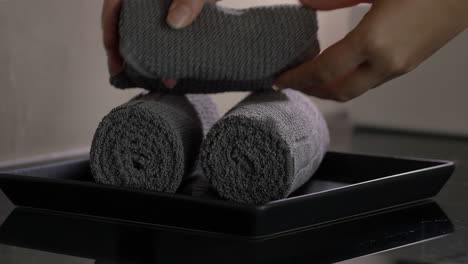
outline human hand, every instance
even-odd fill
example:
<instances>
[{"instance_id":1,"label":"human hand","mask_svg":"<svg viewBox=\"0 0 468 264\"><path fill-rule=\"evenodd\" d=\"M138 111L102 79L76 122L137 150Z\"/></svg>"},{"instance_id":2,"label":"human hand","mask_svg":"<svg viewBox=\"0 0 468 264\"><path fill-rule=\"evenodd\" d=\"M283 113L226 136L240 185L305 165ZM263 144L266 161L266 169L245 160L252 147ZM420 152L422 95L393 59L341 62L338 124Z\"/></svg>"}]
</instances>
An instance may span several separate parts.
<instances>
[{"instance_id":1,"label":"human hand","mask_svg":"<svg viewBox=\"0 0 468 264\"><path fill-rule=\"evenodd\" d=\"M468 1L455 0L374 0L370 10L354 30L343 39L322 52L319 56L279 76L275 85L280 88L293 88L313 96L345 102L357 97L365 92L401 75L409 72L468 27ZM305 7L321 10L327 10L351 6L366 1L352 0L301 0Z\"/></svg>"},{"instance_id":2,"label":"human hand","mask_svg":"<svg viewBox=\"0 0 468 264\"><path fill-rule=\"evenodd\" d=\"M107 56L109 73L113 76L116 75L122 71L124 66L124 60L120 54L119 45L119 35L118 28L120 17L119 18L123 0L104 0L104 3L102 13L102 19L103 41ZM194 21L201 11L205 3L211 2L215 2L218 0L173 0L168 14L167 21L168 24L175 29L179 29L188 26ZM163 81L170 89L176 85L176 80L163 79Z\"/></svg>"}]
</instances>

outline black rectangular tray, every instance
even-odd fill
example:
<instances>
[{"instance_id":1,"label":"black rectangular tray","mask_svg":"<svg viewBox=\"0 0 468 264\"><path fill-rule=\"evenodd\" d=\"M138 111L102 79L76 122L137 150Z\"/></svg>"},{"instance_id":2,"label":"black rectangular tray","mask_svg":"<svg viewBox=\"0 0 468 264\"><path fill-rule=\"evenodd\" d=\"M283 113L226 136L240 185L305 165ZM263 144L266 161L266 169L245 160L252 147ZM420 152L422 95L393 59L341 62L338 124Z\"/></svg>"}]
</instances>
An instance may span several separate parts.
<instances>
[{"instance_id":1,"label":"black rectangular tray","mask_svg":"<svg viewBox=\"0 0 468 264\"><path fill-rule=\"evenodd\" d=\"M177 195L150 191L145 191L98 184L93 182L87 159L70 160L0 172L0 187L16 206L39 208L70 213L94 216L187 229L259 238L299 229L427 199L436 195L448 180L454 169L454 163L449 161L429 160L329 152L326 156L321 166L312 179L288 198L257 206L239 204L215 198L194 197L190 195L190 182Z\"/></svg>"}]
</instances>

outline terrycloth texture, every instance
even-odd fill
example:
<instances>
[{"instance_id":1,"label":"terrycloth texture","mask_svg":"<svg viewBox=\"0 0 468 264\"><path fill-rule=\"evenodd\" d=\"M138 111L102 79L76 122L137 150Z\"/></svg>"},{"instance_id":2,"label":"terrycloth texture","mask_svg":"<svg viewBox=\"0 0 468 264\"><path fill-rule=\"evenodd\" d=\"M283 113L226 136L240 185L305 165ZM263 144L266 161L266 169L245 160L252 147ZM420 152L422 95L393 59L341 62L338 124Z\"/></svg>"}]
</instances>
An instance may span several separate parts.
<instances>
[{"instance_id":1,"label":"terrycloth texture","mask_svg":"<svg viewBox=\"0 0 468 264\"><path fill-rule=\"evenodd\" d=\"M286 90L277 92L253 93L232 109L211 129L202 145L201 154L202 169L212 185L222 197L242 203L261 204L286 197L309 180L319 166L326 151L329 141L329 135L327 126L322 115L310 99L301 93L293 90Z\"/></svg>"},{"instance_id":2,"label":"terrycloth texture","mask_svg":"<svg viewBox=\"0 0 468 264\"><path fill-rule=\"evenodd\" d=\"M192 95L182 96L162 95L151 93L136 98L127 103L112 110L101 122L95 134L92 145L90 158L92 174L97 182L101 183L135 188L168 192L175 192L183 180L193 168L203 136L219 117L215 103L206 95Z\"/></svg>"},{"instance_id":3,"label":"terrycloth texture","mask_svg":"<svg viewBox=\"0 0 468 264\"><path fill-rule=\"evenodd\" d=\"M120 24L120 43L121 53L127 62L124 72L112 78L110 83L119 88L141 87L150 90L177 93L212 93L230 91L271 90L275 75L298 64L307 57L314 56L319 53L319 45L317 39L317 21L315 11L295 5L260 7L238 10L222 8L214 4L207 4L200 15L193 24L182 30L171 29L166 22L167 13L171 0L124 0L122 9ZM168 89L162 83L160 78L178 79L179 83L174 89Z\"/></svg>"}]
</instances>

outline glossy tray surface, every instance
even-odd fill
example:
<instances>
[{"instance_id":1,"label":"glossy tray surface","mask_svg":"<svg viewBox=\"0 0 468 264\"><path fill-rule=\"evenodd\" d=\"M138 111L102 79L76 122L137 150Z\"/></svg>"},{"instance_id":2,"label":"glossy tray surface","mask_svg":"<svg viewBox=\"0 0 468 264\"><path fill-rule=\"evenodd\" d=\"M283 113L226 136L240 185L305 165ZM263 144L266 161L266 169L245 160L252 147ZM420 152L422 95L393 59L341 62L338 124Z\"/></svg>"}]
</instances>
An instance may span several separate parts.
<instances>
[{"instance_id":1,"label":"glossy tray surface","mask_svg":"<svg viewBox=\"0 0 468 264\"><path fill-rule=\"evenodd\" d=\"M202 263L206 264L217 263L252 263L285 263L304 264L317 263L321 264L337 262L419 243L444 237L454 232L454 227L450 219L435 202L424 202L408 206L325 225L320 225L312 228L259 240L241 239L219 235L214 235L190 231L173 230L169 228L82 216L53 212L30 208L16 208L0 228L0 243L20 247L91 259L96 259L96 263Z\"/></svg>"}]
</instances>

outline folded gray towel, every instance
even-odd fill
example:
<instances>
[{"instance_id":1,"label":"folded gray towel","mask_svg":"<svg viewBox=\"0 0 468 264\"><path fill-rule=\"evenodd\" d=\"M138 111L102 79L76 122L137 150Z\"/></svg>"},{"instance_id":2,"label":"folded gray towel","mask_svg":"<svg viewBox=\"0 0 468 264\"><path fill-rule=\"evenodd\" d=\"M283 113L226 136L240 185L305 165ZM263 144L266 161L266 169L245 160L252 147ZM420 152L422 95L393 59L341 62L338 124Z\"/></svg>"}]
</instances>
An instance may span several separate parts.
<instances>
[{"instance_id":1,"label":"folded gray towel","mask_svg":"<svg viewBox=\"0 0 468 264\"><path fill-rule=\"evenodd\" d=\"M329 135L326 123L320 112L308 97L299 92L291 90L285 90L278 92L253 93L227 113L221 120L217 122L209 132L202 145L200 158L203 170L210 183L223 198L243 203L262 204L270 201L284 198L309 180L319 166L326 151L329 141Z\"/></svg>"},{"instance_id":2,"label":"folded gray towel","mask_svg":"<svg viewBox=\"0 0 468 264\"><path fill-rule=\"evenodd\" d=\"M206 95L198 95L176 96L151 93L136 98L127 103L112 110L101 122L95 134L92 144L90 156L91 169L95 180L100 183L122 186L133 188L170 192L175 192L184 178L189 175L194 166L203 136L219 117L215 103Z\"/></svg>"},{"instance_id":3,"label":"folded gray towel","mask_svg":"<svg viewBox=\"0 0 468 264\"><path fill-rule=\"evenodd\" d=\"M207 4L200 15L193 24L182 30L171 29L166 22L167 11L172 0L124 0L122 9L120 24L120 43L121 53L127 62L124 72L111 78L111 83L119 88L141 87L149 90L176 93L212 93L230 91L271 90L275 75L296 65L309 56L319 54L319 45L317 39L317 21L315 11L303 8L298 5L287 5L251 8L242 10L226 9L213 4ZM172 89L165 88L160 78L179 79L178 85Z\"/></svg>"}]
</instances>

